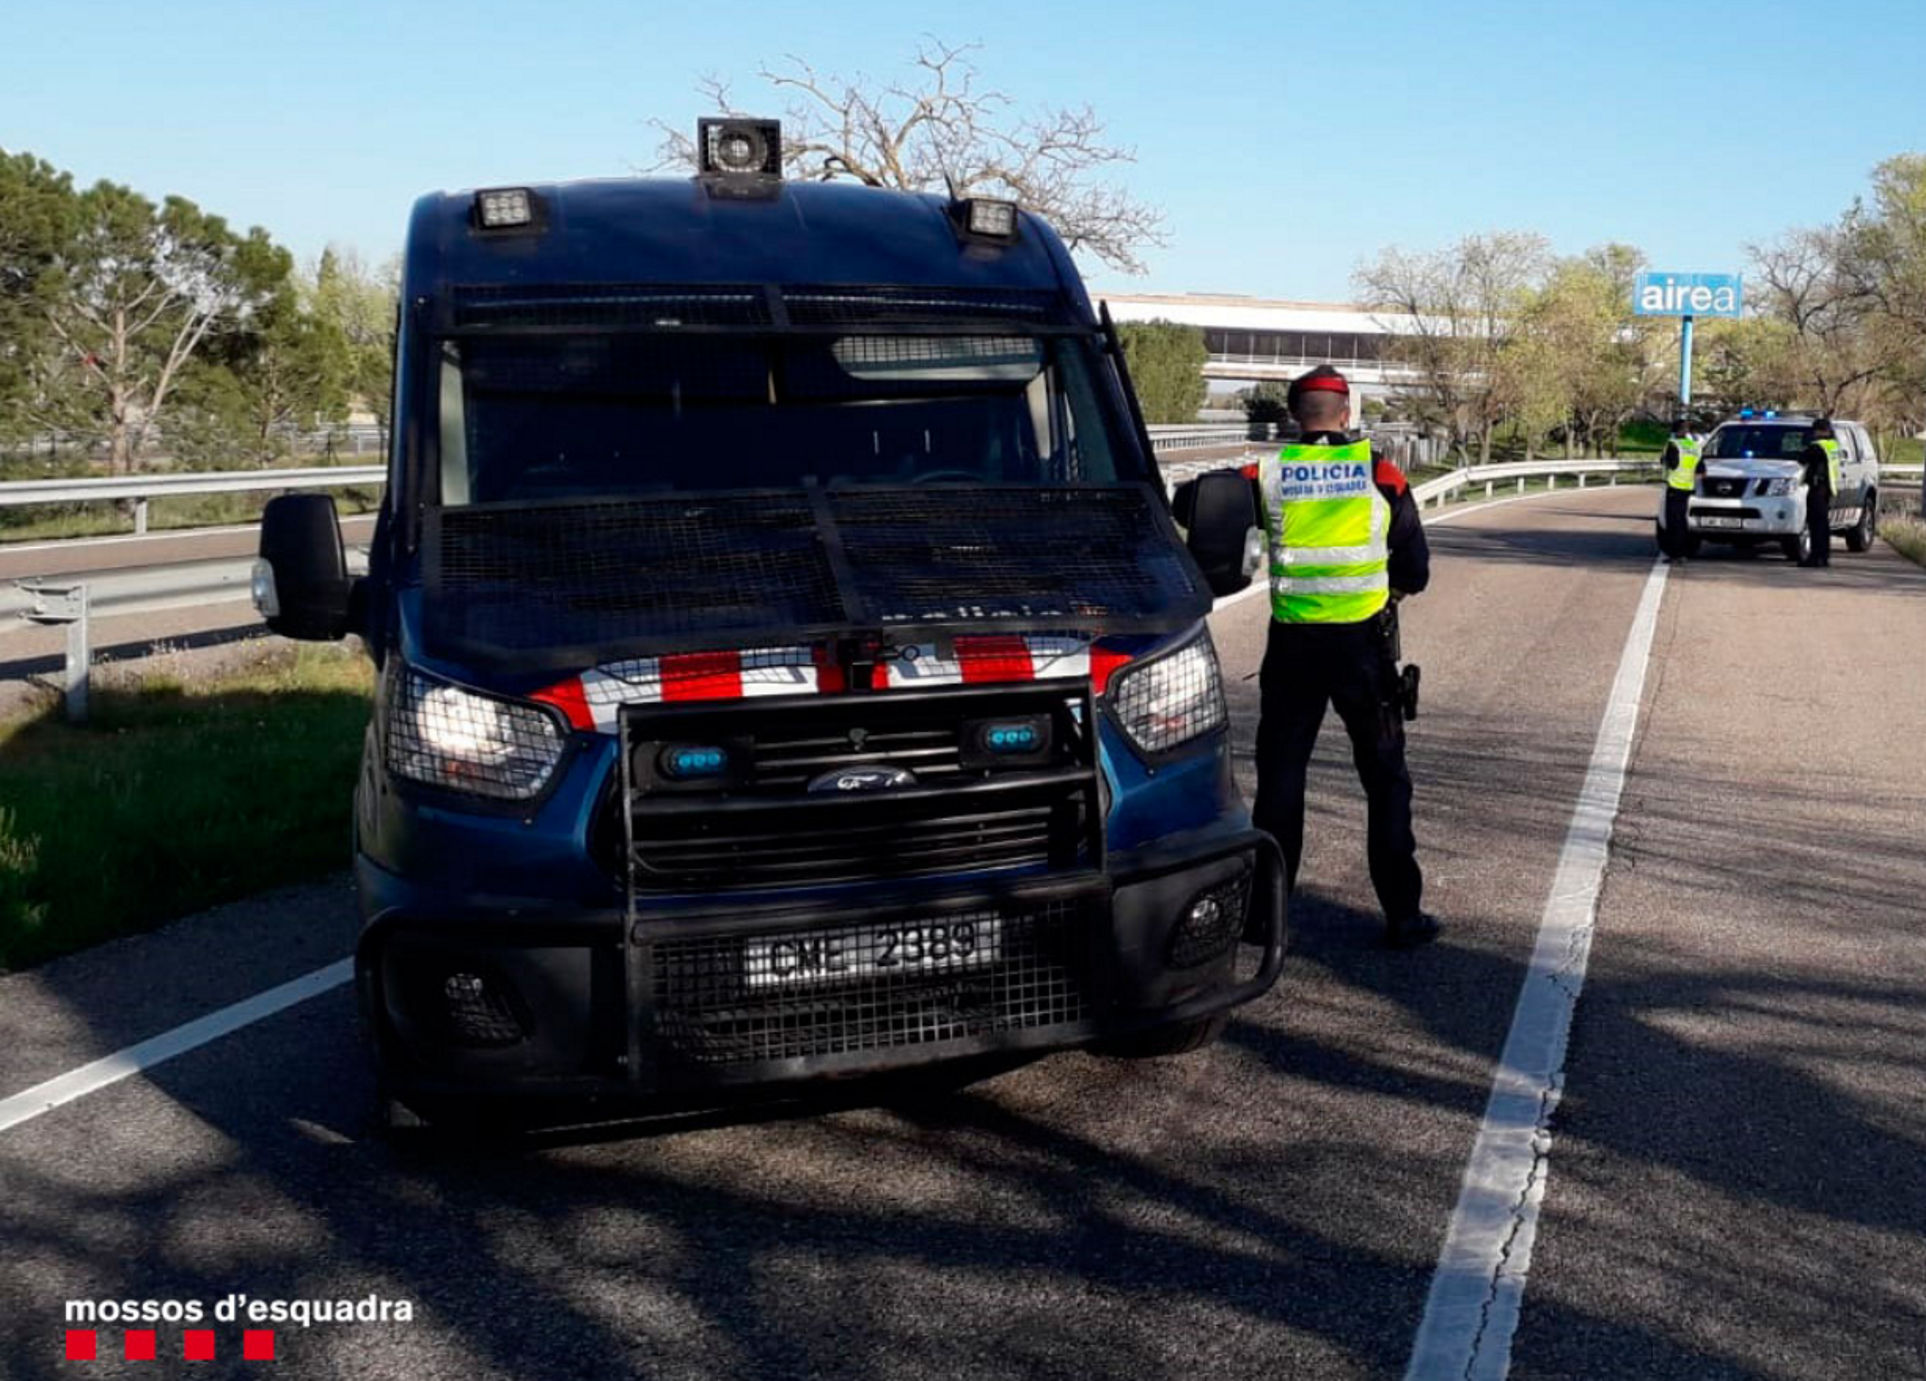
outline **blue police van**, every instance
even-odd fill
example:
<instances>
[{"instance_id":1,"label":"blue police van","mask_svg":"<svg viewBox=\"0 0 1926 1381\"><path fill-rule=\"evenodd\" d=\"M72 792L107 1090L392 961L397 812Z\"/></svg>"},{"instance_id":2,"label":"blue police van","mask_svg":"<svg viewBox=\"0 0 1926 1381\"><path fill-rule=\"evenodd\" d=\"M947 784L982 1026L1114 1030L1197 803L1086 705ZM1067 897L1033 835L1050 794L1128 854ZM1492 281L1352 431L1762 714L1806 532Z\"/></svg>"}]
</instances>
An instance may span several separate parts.
<instances>
[{"instance_id":1,"label":"blue police van","mask_svg":"<svg viewBox=\"0 0 1926 1381\"><path fill-rule=\"evenodd\" d=\"M1205 615L1253 570L1249 485L1230 471L1166 495L1107 314L1095 314L1066 249L1045 222L1009 203L783 180L774 122L704 121L697 175L433 193L415 204L404 257L389 478L364 577L349 574L332 498L277 497L264 515L255 593L271 629L298 639L363 638L379 673L354 812L354 863L363 916L356 975L389 1118L405 1126L549 1100L644 1106L1008 1052L1090 1045L1132 1056L1199 1046L1279 975L1287 928L1276 846L1251 825L1232 778L1226 699Z\"/></svg>"}]
</instances>

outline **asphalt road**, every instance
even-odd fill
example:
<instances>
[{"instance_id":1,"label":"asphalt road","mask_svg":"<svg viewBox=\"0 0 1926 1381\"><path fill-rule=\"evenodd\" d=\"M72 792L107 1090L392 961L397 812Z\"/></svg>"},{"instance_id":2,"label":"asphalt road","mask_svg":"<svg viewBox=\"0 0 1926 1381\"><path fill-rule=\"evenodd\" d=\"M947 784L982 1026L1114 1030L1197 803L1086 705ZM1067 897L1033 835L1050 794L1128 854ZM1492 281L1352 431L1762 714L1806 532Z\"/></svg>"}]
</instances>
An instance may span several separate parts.
<instances>
[{"instance_id":1,"label":"asphalt road","mask_svg":"<svg viewBox=\"0 0 1926 1381\"><path fill-rule=\"evenodd\" d=\"M1411 745L1430 903L1451 926L1445 942L1415 955L1380 950L1360 845L1362 808L1335 720L1320 749L1294 953L1281 983L1204 1054L1144 1065L1057 1055L954 1093L852 1089L838 1106L699 1117L515 1145L405 1151L375 1139L348 991L340 989L0 1134L0 1377L157 1375L152 1363L61 1361L64 1300L378 1297L412 1303L414 1320L279 1329L277 1369L300 1377L1397 1377L1401 1375L1628 627L1651 565L1651 490L1591 490L1472 511L1435 530L1436 584L1407 614L1406 651L1425 666L1426 708ZM1815 575L1766 558L1706 558L1669 578L1630 781L1574 1037L1513 1373L1521 1377L1926 1377L1926 956L1919 782L1926 778L1926 577L1882 550ZM346 883L334 881L240 906L0 981L0 1097L346 954L353 926ZM1253 598L1215 617L1247 769L1265 608ZM238 1358L238 1329L219 1325L222 1353L196 1375L263 1374ZM161 1325L161 1348L179 1358L180 1328Z\"/></svg>"}]
</instances>

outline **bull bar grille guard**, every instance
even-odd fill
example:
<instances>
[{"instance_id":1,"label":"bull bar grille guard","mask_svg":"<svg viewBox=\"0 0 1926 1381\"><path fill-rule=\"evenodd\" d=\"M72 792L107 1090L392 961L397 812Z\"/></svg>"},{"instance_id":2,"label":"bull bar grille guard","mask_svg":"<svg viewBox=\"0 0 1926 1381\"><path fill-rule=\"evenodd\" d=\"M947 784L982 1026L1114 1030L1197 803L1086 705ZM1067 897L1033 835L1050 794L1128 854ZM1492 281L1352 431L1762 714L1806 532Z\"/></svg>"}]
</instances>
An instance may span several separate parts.
<instances>
[{"instance_id":1,"label":"bull bar grille guard","mask_svg":"<svg viewBox=\"0 0 1926 1381\"><path fill-rule=\"evenodd\" d=\"M628 898L622 950L629 997L628 1068L665 1074L681 1059L712 1067L734 1056L759 1067L788 1060L836 1061L996 1032L1074 1026L1103 1008L1102 965L1092 950L1107 897L1094 707L1088 685L1047 682L687 705L630 705L619 715L619 802ZM753 779L707 795L655 789L636 757L676 741L826 743L909 728L959 739L973 721L1043 715L1056 727L1051 761L939 776L928 786L848 793L807 791L784 772L781 785L760 791ZM711 881L722 857L753 886L841 886L823 900L751 919L704 902L662 927L665 880L649 872L650 836L665 829L684 852L711 837ZM897 974L876 973L870 949L879 928L893 923L953 926L966 921L997 933L1000 953L991 964ZM789 934L832 938L872 967L851 978L756 992L746 987L747 939ZM1006 852L1008 821L1032 822L1047 811L1048 841L1034 857ZM899 883L896 897L852 910L849 897L873 897L883 883ZM957 842L973 832L985 842L981 862ZM827 857L832 869L796 873L798 854L806 863ZM932 867L918 870L915 855L935 838ZM849 875L866 855L875 866Z\"/></svg>"}]
</instances>

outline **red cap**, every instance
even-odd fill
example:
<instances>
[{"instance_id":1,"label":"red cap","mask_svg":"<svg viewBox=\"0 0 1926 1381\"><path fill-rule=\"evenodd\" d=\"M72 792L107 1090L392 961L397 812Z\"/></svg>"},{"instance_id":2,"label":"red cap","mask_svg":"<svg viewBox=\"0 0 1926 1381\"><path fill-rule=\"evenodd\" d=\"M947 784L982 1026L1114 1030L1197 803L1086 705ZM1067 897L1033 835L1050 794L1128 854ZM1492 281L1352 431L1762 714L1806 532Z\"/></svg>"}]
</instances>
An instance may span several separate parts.
<instances>
[{"instance_id":1,"label":"red cap","mask_svg":"<svg viewBox=\"0 0 1926 1381\"><path fill-rule=\"evenodd\" d=\"M1333 371L1329 373L1316 373L1308 374L1295 381L1295 387L1301 391L1330 391L1348 394L1348 384L1342 375Z\"/></svg>"}]
</instances>

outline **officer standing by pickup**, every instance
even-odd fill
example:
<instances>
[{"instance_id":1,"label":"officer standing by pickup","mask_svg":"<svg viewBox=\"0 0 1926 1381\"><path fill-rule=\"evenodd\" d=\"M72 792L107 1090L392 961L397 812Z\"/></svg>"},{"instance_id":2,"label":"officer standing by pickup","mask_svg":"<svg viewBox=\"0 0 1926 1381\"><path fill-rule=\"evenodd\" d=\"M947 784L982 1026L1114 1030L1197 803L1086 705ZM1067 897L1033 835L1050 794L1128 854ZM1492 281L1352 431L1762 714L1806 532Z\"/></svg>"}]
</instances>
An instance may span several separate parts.
<instances>
[{"instance_id":1,"label":"officer standing by pickup","mask_svg":"<svg viewBox=\"0 0 1926 1381\"><path fill-rule=\"evenodd\" d=\"M1664 511L1663 549L1668 562L1684 563L1689 549L1688 511L1701 453L1700 442L1690 435L1688 421L1682 417L1675 420L1662 459L1667 486Z\"/></svg>"},{"instance_id":2,"label":"officer standing by pickup","mask_svg":"<svg viewBox=\"0 0 1926 1381\"><path fill-rule=\"evenodd\" d=\"M1385 636L1393 599L1423 591L1429 580L1429 552L1415 502L1401 472L1348 432L1349 385L1337 370L1324 364L1291 383L1286 404L1304 434L1257 468L1261 510L1269 539L1273 619L1262 669L1254 823L1279 841L1293 890L1302 856L1307 769L1327 706L1334 705L1352 741L1354 760L1368 800L1368 855L1372 880L1386 918L1386 942L1399 948L1423 944L1438 935L1440 923L1422 910L1422 882L1411 821L1412 785L1406 763L1403 704L1394 657Z\"/></svg>"},{"instance_id":3,"label":"officer standing by pickup","mask_svg":"<svg viewBox=\"0 0 1926 1381\"><path fill-rule=\"evenodd\" d=\"M1799 564L1806 567L1824 568L1830 565L1831 522L1830 513L1832 499L1839 486L1839 451L1830 419L1820 416L1812 425L1813 439L1801 455L1807 487L1806 516L1810 547L1809 555Z\"/></svg>"}]
</instances>

